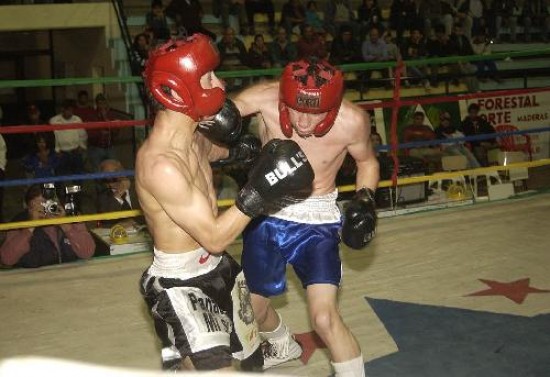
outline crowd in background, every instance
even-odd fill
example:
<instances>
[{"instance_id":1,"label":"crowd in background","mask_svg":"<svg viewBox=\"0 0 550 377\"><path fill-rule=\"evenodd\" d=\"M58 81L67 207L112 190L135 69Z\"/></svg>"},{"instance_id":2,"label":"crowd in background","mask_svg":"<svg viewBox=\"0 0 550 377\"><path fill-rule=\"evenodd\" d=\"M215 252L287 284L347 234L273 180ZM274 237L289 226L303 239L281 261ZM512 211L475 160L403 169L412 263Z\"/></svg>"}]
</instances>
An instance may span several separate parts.
<instances>
[{"instance_id":1,"label":"crowd in background","mask_svg":"<svg viewBox=\"0 0 550 377\"><path fill-rule=\"evenodd\" d=\"M135 36L134 44L137 67L144 64L149 48L172 37L199 32L208 34L216 42L222 56L220 70L280 67L295 59L312 56L328 60L334 64L390 61L479 54L486 55L491 54L491 45L502 41L517 42L548 41L550 22L550 0L504 0L393 0L388 11L383 12L376 0L364 0L355 8L349 0L312 0L305 2L298 0L289 0L282 5L280 20L276 18L275 6L271 0L217 0L213 3L214 15L220 17L222 29L220 36L206 29L201 22L204 13L199 0L173 0L164 6L161 0L153 0L146 21L144 32ZM407 68L405 85L418 84L428 89L438 85L442 71L463 78L470 91L480 90L478 80L492 79L500 83L495 61L486 60L473 63L463 63L440 66L435 65ZM265 13L267 20L267 31L260 34L254 20L255 13ZM387 87L391 87L392 70L379 70L379 76ZM371 79L373 73L369 71L359 78ZM240 87L230 82L229 89Z\"/></svg>"}]
</instances>

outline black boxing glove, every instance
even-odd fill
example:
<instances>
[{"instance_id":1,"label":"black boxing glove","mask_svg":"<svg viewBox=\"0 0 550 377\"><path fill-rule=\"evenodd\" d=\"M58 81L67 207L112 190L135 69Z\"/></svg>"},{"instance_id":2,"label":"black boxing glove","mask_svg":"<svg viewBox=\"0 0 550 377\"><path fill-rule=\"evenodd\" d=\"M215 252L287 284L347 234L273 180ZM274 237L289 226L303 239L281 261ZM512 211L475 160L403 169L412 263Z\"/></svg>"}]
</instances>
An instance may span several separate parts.
<instances>
[{"instance_id":1,"label":"black boxing glove","mask_svg":"<svg viewBox=\"0 0 550 377\"><path fill-rule=\"evenodd\" d=\"M343 243L353 249L360 249L364 247L371 241L375 234L376 230L377 216L375 210L375 204L374 193L371 189L363 188L357 192L355 196L350 202L345 211L341 235Z\"/></svg>"},{"instance_id":2,"label":"black boxing glove","mask_svg":"<svg viewBox=\"0 0 550 377\"><path fill-rule=\"evenodd\" d=\"M242 130L242 121L240 113L233 101L226 99L221 110L211 119L198 121L198 130L210 140L216 143L227 145L233 145L238 139Z\"/></svg>"},{"instance_id":3,"label":"black boxing glove","mask_svg":"<svg viewBox=\"0 0 550 377\"><path fill-rule=\"evenodd\" d=\"M261 142L258 138L251 134L244 134L237 142L237 143L229 148L229 154L228 158L216 161L211 164L214 166L222 166L234 163L241 163L248 164L254 161L259 155L261 151Z\"/></svg>"},{"instance_id":4,"label":"black boxing glove","mask_svg":"<svg viewBox=\"0 0 550 377\"><path fill-rule=\"evenodd\" d=\"M296 142L288 140L273 139L264 146L250 173L248 182L239 193L236 202L237 208L249 217L255 217L261 214L269 207L289 203L284 199L290 196L306 197L311 193L314 176L313 170L305 155Z\"/></svg>"}]
</instances>

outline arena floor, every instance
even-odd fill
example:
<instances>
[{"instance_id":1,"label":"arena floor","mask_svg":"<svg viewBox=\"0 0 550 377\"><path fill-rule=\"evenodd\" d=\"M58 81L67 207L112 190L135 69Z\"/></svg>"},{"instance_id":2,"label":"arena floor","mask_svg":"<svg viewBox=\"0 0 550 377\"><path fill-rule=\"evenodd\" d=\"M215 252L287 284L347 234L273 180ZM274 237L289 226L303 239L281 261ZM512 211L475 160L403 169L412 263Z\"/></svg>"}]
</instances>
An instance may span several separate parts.
<instances>
[{"instance_id":1,"label":"arena floor","mask_svg":"<svg viewBox=\"0 0 550 377\"><path fill-rule=\"evenodd\" d=\"M344 278L341 296L341 312L360 343L365 357L367 376L550 376L550 193L525 198L391 218L381 220L377 238L365 252L343 250ZM138 291L138 279L151 260L151 255L140 254L131 256L99 258L92 261L36 270L0 271L0 357L35 355L58 357L107 365L155 369L159 368L159 350L147 312ZM312 356L306 366L297 361L272 371L276 373L321 377L331 373L324 349L315 346L307 320L303 292L292 276L288 294L276 301L285 320L306 344L306 354ZM236 243L230 251L238 257L241 245Z\"/></svg>"}]
</instances>

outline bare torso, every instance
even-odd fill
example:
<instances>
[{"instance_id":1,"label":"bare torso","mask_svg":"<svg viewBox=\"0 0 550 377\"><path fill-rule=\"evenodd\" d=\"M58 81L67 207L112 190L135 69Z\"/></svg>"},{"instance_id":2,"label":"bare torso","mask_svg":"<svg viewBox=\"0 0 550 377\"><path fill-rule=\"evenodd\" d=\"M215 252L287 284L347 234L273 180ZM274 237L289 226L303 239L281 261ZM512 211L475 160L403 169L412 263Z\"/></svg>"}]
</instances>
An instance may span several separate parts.
<instances>
[{"instance_id":1,"label":"bare torso","mask_svg":"<svg viewBox=\"0 0 550 377\"><path fill-rule=\"evenodd\" d=\"M162 122L168 121L164 118L157 116L153 130L151 134L139 150L136 160L136 189L143 212L150 232L154 240L154 244L157 249L167 253L180 253L195 250L201 246L196 240L170 218L162 206L152 194L145 183L160 159L170 159L179 172L194 189L203 193L208 200L212 212L215 217L217 213L216 197L212 180L212 174L208 158L208 141L199 133L191 133L192 143L186 143L184 148L176 147L178 141L168 139L162 133ZM154 185L162 185L169 187L177 182L164 181L162 182L153 182Z\"/></svg>"},{"instance_id":2,"label":"bare torso","mask_svg":"<svg viewBox=\"0 0 550 377\"><path fill-rule=\"evenodd\" d=\"M357 132L350 132L350 127L357 127L357 108L347 101L343 101L340 111L332 128L327 134L321 137L312 136L305 138L298 135L295 131L291 139L297 142L304 151L315 172L312 195L317 196L326 194L334 191L336 176L346 156L347 148L353 141L351 136ZM265 88L259 92L255 92L255 101L260 104L260 111L259 115L261 123L259 133L263 144L274 138L286 139L280 128L278 104L279 100L279 83L264 84Z\"/></svg>"}]
</instances>

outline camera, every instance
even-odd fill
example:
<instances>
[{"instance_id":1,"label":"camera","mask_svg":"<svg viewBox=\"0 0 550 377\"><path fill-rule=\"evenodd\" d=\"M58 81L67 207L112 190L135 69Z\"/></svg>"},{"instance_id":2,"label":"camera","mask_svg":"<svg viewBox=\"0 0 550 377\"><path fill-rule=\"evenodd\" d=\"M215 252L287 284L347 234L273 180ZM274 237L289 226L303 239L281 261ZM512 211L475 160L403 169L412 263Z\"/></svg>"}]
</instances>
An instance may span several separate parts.
<instances>
[{"instance_id":1,"label":"camera","mask_svg":"<svg viewBox=\"0 0 550 377\"><path fill-rule=\"evenodd\" d=\"M60 204L57 198L56 189L54 183L47 183L43 185L42 191L42 195L46 202L41 203L45 213L48 214L57 214L60 209Z\"/></svg>"},{"instance_id":2,"label":"camera","mask_svg":"<svg viewBox=\"0 0 550 377\"><path fill-rule=\"evenodd\" d=\"M71 216L75 216L79 213L77 206L77 196L81 191L81 186L77 185L73 185L67 186L65 188L66 199L64 208L67 215Z\"/></svg>"}]
</instances>

